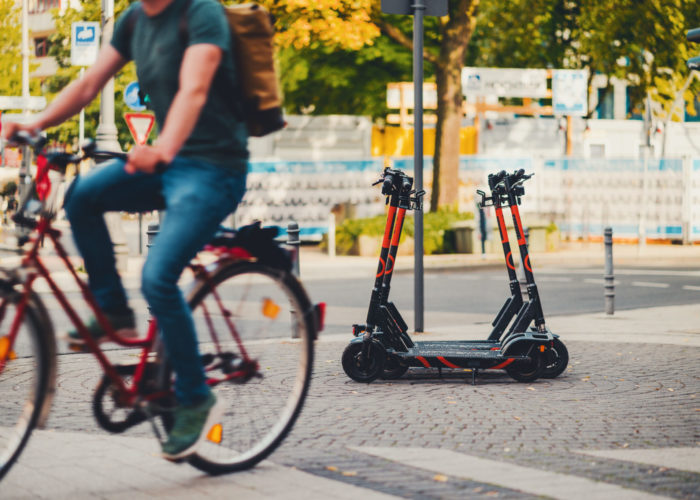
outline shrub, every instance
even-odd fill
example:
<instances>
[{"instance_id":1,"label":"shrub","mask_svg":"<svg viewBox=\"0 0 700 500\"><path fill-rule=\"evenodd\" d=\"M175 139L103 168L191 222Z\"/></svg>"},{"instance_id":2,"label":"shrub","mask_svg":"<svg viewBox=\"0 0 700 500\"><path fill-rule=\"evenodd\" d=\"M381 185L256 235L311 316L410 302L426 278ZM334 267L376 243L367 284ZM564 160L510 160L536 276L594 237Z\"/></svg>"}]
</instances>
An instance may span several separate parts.
<instances>
[{"instance_id":1,"label":"shrub","mask_svg":"<svg viewBox=\"0 0 700 500\"><path fill-rule=\"evenodd\" d=\"M474 219L474 215L470 212L459 212L449 209L441 209L436 212L424 212L424 254L449 253L454 251L453 245L450 239L445 237L454 223L458 221ZM347 219L336 228L336 250L338 254L349 254L356 245L360 235L372 236L382 238L386 223L386 215L374 217L361 219ZM406 236L413 237L415 228L413 216L406 216L404 223L402 238Z\"/></svg>"}]
</instances>

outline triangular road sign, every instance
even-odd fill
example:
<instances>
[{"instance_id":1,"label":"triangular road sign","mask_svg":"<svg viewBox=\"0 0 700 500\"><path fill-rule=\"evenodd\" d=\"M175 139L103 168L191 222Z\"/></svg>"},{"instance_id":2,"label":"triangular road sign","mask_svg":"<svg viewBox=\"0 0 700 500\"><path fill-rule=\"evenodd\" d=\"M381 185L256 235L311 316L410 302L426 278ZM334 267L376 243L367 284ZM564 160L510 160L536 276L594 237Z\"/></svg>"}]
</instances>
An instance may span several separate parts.
<instances>
[{"instance_id":1,"label":"triangular road sign","mask_svg":"<svg viewBox=\"0 0 700 500\"><path fill-rule=\"evenodd\" d=\"M154 115L143 113L124 113L124 118L135 142L138 145L145 145L148 138L153 127L155 119Z\"/></svg>"}]
</instances>

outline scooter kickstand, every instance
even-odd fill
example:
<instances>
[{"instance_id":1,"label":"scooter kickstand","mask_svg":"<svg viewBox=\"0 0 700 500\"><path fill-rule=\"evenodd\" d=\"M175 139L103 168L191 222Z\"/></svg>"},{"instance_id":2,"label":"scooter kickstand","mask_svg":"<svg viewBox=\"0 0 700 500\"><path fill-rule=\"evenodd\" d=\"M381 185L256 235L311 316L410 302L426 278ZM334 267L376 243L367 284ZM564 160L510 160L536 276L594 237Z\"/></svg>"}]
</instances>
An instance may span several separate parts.
<instances>
[{"instance_id":1,"label":"scooter kickstand","mask_svg":"<svg viewBox=\"0 0 700 500\"><path fill-rule=\"evenodd\" d=\"M478 370L477 368L473 368L472 371L472 385L475 386L475 381Z\"/></svg>"}]
</instances>

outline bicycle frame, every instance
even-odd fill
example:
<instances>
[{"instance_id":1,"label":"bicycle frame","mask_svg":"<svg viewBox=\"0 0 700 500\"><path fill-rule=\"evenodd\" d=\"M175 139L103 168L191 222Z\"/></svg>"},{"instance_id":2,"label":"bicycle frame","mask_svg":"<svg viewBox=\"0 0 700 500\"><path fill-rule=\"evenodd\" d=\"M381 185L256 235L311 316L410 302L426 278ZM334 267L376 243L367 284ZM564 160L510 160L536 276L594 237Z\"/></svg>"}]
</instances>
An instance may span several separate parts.
<instances>
[{"instance_id":1,"label":"bicycle frame","mask_svg":"<svg viewBox=\"0 0 700 500\"><path fill-rule=\"evenodd\" d=\"M122 399L119 403L131 406L141 397L146 401L166 396L163 392L147 394L141 394L139 388L145 372L150 352L156 344L158 327L155 318L151 318L146 337L137 339L126 339L119 336L104 315L87 285L78 275L73 266L68 255L60 241L61 232L51 226L51 221L49 217L42 216L36 226L36 232L31 247L22 260L21 267L29 270L22 284L23 288L15 316L7 336L9 343L4 354L0 350L0 374L4 368L18 334L20 326L32 293L32 286L37 278L45 279L51 291L106 374ZM133 377L131 385L127 385L122 377L90 334L85 325L67 298L54 281L50 273L41 260L39 250L41 243L47 237L51 241L58 255L78 286L84 300L90 308L109 339L122 346L142 349ZM225 381L248 376L251 369L255 370L257 363L249 358L229 314L223 314L230 332L238 346L244 363L242 368L217 379L208 378L206 383L212 386ZM205 285L210 283L212 273L202 265L190 263L189 267L195 273L195 278ZM224 250L224 256L215 261L217 265L227 258L240 259L247 256L241 254L244 250L237 248ZM221 351L218 337L213 328L208 310L204 306L203 311L218 352ZM213 292L218 308L223 312L227 311L215 288ZM0 320L5 316L7 298L0 305Z\"/></svg>"}]
</instances>

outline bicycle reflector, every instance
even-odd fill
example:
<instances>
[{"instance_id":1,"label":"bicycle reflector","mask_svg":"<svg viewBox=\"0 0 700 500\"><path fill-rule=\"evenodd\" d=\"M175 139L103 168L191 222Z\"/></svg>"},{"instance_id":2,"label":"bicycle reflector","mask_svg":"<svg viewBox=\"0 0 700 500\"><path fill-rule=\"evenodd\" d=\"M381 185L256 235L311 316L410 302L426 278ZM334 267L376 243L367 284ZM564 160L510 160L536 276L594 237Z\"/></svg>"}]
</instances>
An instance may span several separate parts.
<instances>
[{"instance_id":1,"label":"bicycle reflector","mask_svg":"<svg viewBox=\"0 0 700 500\"><path fill-rule=\"evenodd\" d=\"M275 319L279 313L281 309L281 307L275 303L272 299L268 298L264 298L262 308L262 312L264 316L270 319Z\"/></svg>"},{"instance_id":2,"label":"bicycle reflector","mask_svg":"<svg viewBox=\"0 0 700 500\"><path fill-rule=\"evenodd\" d=\"M6 359L12 360L16 358L16 354L10 348L10 339L6 336L2 336L4 337L0 337L0 360L4 361Z\"/></svg>"},{"instance_id":3,"label":"bicycle reflector","mask_svg":"<svg viewBox=\"0 0 700 500\"><path fill-rule=\"evenodd\" d=\"M38 155L37 160L36 192L41 201L45 201L51 189L51 182L48 175L50 167L50 165L45 155Z\"/></svg>"},{"instance_id":4,"label":"bicycle reflector","mask_svg":"<svg viewBox=\"0 0 700 500\"><path fill-rule=\"evenodd\" d=\"M216 444L221 444L222 440L223 429L221 424L215 424L210 430L207 435L207 440Z\"/></svg>"}]
</instances>

